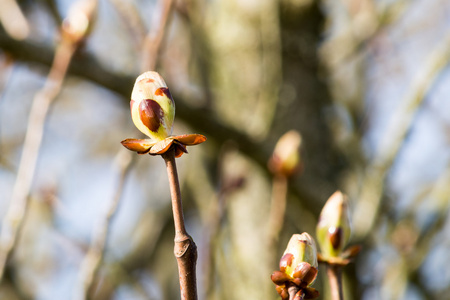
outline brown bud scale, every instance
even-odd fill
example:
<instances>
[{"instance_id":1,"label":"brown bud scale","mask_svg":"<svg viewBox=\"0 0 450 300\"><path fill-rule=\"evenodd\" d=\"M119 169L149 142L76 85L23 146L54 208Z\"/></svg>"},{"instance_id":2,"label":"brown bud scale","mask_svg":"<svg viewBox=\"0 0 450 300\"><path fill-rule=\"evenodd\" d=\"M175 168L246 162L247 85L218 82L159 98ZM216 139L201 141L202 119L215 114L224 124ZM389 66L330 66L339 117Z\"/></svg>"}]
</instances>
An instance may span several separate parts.
<instances>
[{"instance_id":1,"label":"brown bud scale","mask_svg":"<svg viewBox=\"0 0 450 300\"><path fill-rule=\"evenodd\" d=\"M339 249L341 246L343 238L343 231L341 227L335 228L337 227L330 227L328 231L328 232L332 246L335 250Z\"/></svg>"},{"instance_id":2,"label":"brown bud scale","mask_svg":"<svg viewBox=\"0 0 450 300\"><path fill-rule=\"evenodd\" d=\"M290 280L291 279L286 273L279 271L274 271L271 276L271 280L277 285L281 285L285 284L285 282Z\"/></svg>"},{"instance_id":3,"label":"brown bud scale","mask_svg":"<svg viewBox=\"0 0 450 300\"><path fill-rule=\"evenodd\" d=\"M163 118L164 113L160 105L155 101L151 99L142 100L139 107L140 118L143 124L153 132L157 132L161 124L161 121Z\"/></svg>"},{"instance_id":4,"label":"brown bud scale","mask_svg":"<svg viewBox=\"0 0 450 300\"><path fill-rule=\"evenodd\" d=\"M294 255L291 253L287 253L280 259L279 268L280 266L280 271L285 271L286 267L291 266L292 262L294 258Z\"/></svg>"},{"instance_id":5,"label":"brown bud scale","mask_svg":"<svg viewBox=\"0 0 450 300\"><path fill-rule=\"evenodd\" d=\"M293 275L294 278L299 278L302 280L307 275L311 268L311 266L310 264L306 262L303 262L299 264L298 265L295 269Z\"/></svg>"},{"instance_id":6,"label":"brown bud scale","mask_svg":"<svg viewBox=\"0 0 450 300\"><path fill-rule=\"evenodd\" d=\"M318 273L318 269L314 267L311 267L308 271L303 278L303 281L308 285L310 285L316 278Z\"/></svg>"},{"instance_id":7,"label":"brown bud scale","mask_svg":"<svg viewBox=\"0 0 450 300\"><path fill-rule=\"evenodd\" d=\"M169 89L166 87L160 87L162 88L158 88L155 92L155 95L159 96L163 96L164 95L168 98L170 99L172 105L175 105L175 103Z\"/></svg>"}]
</instances>

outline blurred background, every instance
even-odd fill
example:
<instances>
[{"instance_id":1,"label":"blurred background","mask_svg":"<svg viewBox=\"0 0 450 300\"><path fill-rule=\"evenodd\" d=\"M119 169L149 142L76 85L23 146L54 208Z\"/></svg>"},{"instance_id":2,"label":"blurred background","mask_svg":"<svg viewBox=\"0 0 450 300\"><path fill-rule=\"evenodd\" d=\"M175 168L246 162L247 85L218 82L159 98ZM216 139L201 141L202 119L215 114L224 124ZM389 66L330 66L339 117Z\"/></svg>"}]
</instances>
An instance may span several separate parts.
<instances>
[{"instance_id":1,"label":"blurred background","mask_svg":"<svg viewBox=\"0 0 450 300\"><path fill-rule=\"evenodd\" d=\"M21 176L31 176L31 185L25 194L23 224L6 264L0 288L0 299L80 299L84 293L90 299L180 299L177 267L173 252L174 233L168 182L163 159L129 152L120 145L122 139L142 137L130 119L129 102L134 81L148 63L165 78L177 105L174 134L199 133L209 138L204 144L188 148L189 153L177 159L187 228L197 244L199 252L197 272L200 299L279 299L270 277L292 234L307 231L314 236L317 219L325 200L338 189L348 194L353 232L349 245L362 244L363 250L343 274L346 299L450 299L450 220L449 216L450 184L450 1L442 0L207 0L99 0L90 34L77 49L65 78L44 116L42 142L29 152L36 154L36 169L21 161L26 133L39 125L29 125L33 102L44 87L54 57L62 42L59 26L77 0L0 0L0 214L5 232L14 187ZM301 135L302 169L288 180L286 211L275 247L267 247L271 208L276 182L267 165L277 141L288 130L297 130ZM320 299L330 299L325 271L321 268L315 286L321 293ZM87 270L91 252L99 264L90 274Z\"/></svg>"}]
</instances>

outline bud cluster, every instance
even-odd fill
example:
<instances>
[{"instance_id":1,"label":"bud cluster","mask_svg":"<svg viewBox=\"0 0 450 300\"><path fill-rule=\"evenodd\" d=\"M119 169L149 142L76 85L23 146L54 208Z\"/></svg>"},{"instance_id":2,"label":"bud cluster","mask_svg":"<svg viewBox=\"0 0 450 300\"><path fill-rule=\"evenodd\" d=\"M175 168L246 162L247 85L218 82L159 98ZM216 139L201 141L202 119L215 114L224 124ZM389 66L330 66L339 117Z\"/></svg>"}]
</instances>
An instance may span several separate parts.
<instances>
[{"instance_id":1,"label":"bud cluster","mask_svg":"<svg viewBox=\"0 0 450 300\"><path fill-rule=\"evenodd\" d=\"M313 239L307 232L300 234L294 234L291 238L285 251L280 261L279 270L274 272L271 277L276 286L276 290L283 300L289 299L290 290L294 289L296 294L294 300L301 299L313 299L318 297L319 293L314 288L310 287L317 277L318 270L317 253L315 243Z\"/></svg>"}]
</instances>

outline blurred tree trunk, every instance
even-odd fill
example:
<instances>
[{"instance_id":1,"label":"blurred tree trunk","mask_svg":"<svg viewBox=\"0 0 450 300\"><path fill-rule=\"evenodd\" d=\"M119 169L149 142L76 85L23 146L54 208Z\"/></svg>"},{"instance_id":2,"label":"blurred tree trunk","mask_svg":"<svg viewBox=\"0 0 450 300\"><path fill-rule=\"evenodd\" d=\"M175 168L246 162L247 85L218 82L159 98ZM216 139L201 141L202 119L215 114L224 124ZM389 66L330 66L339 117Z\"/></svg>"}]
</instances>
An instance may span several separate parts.
<instances>
[{"instance_id":1,"label":"blurred tree trunk","mask_svg":"<svg viewBox=\"0 0 450 300\"><path fill-rule=\"evenodd\" d=\"M322 69L318 54L318 47L323 35L324 16L320 9L318 1L287 1L280 2L280 24L281 30L283 86L281 92L275 124L280 124L283 128L274 128L277 136L292 128L296 129L302 134L303 140L305 169L303 175L294 183L302 186L301 190L305 190L310 198L305 200L316 200L314 205L309 205L317 217L324 200L334 192L339 185L339 175L345 166L342 156L334 145L333 139L327 123L327 111L331 106L331 100L326 83L322 79Z\"/></svg>"}]
</instances>

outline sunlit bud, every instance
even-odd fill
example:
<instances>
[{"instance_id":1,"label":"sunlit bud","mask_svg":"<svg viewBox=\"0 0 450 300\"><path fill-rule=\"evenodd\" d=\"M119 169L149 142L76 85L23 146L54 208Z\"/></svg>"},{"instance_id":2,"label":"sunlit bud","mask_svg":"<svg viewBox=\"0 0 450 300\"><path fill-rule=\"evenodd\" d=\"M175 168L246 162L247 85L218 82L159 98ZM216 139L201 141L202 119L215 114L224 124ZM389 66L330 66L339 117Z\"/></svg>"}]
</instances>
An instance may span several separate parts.
<instances>
[{"instance_id":1,"label":"sunlit bud","mask_svg":"<svg viewBox=\"0 0 450 300\"><path fill-rule=\"evenodd\" d=\"M155 141L160 141L171 135L175 113L175 103L163 78L156 72L149 71L142 74L137 78L132 92L130 106L132 119L137 128L146 135Z\"/></svg>"},{"instance_id":2,"label":"sunlit bud","mask_svg":"<svg viewBox=\"0 0 450 300\"><path fill-rule=\"evenodd\" d=\"M348 206L346 196L339 191L337 191L330 197L324 206L320 215L318 224L316 230L317 237L323 258L334 257L338 257L347 243L349 239L351 231L350 228L350 222L348 212Z\"/></svg>"},{"instance_id":3,"label":"sunlit bud","mask_svg":"<svg viewBox=\"0 0 450 300\"><path fill-rule=\"evenodd\" d=\"M316 246L313 239L307 232L300 234L294 234L291 238L280 262L280 271L284 272L291 277L299 280L309 285L313 283L316 277L318 264Z\"/></svg>"},{"instance_id":4,"label":"sunlit bud","mask_svg":"<svg viewBox=\"0 0 450 300\"><path fill-rule=\"evenodd\" d=\"M301 160L300 151L301 143L302 139L300 134L296 130L291 130L283 135L279 140L276 145L272 156L269 162L269 169L275 174L286 176L290 176L300 169L301 165Z\"/></svg>"},{"instance_id":5,"label":"sunlit bud","mask_svg":"<svg viewBox=\"0 0 450 300\"><path fill-rule=\"evenodd\" d=\"M78 43L86 37L90 31L94 22L95 15L97 8L97 4L98 0L79 0L70 7L67 17L63 21L62 27L62 31L63 37L69 40L73 43Z\"/></svg>"}]
</instances>

